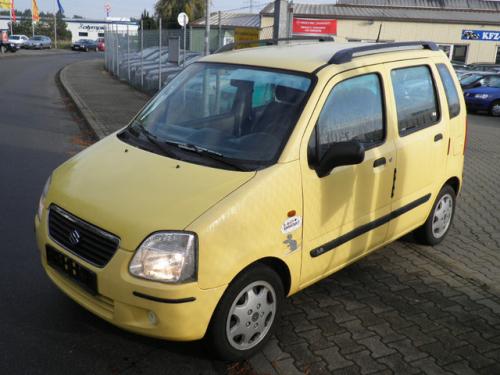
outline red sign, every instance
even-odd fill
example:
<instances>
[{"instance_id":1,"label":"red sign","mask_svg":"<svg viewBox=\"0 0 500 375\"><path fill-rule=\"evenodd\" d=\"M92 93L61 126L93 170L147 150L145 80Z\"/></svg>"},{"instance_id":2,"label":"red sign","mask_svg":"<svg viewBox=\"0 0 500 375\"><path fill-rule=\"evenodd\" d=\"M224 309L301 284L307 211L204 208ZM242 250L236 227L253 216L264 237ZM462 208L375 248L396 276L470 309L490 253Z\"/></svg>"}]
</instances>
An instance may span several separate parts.
<instances>
[{"instance_id":1,"label":"red sign","mask_svg":"<svg viewBox=\"0 0 500 375\"><path fill-rule=\"evenodd\" d=\"M323 19L301 18L293 18L293 34L302 34L315 35L319 34L324 35L324 34L335 35L337 34L337 20L329 19Z\"/></svg>"}]
</instances>

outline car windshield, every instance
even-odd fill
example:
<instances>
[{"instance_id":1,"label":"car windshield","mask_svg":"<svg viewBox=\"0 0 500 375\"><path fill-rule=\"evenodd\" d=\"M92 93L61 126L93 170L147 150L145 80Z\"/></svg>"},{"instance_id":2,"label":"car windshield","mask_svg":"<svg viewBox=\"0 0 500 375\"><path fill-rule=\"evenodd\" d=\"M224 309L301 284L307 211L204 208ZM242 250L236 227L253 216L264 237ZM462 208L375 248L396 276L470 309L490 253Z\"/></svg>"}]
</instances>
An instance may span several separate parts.
<instances>
[{"instance_id":1,"label":"car windshield","mask_svg":"<svg viewBox=\"0 0 500 375\"><path fill-rule=\"evenodd\" d=\"M19 40L20 38L21 37L17 36L14 35L10 37L10 39L15 40Z\"/></svg>"},{"instance_id":2,"label":"car windshield","mask_svg":"<svg viewBox=\"0 0 500 375\"><path fill-rule=\"evenodd\" d=\"M282 71L224 64L194 63L188 67L171 82L137 117L132 124L132 128L145 131L157 141L166 144L198 151L202 149L218 156L245 164L247 168L261 168L269 165L276 161L295 124L311 86L311 79L307 75Z\"/></svg>"},{"instance_id":3,"label":"car windshield","mask_svg":"<svg viewBox=\"0 0 500 375\"><path fill-rule=\"evenodd\" d=\"M463 85L468 85L477 81L484 77L483 75L477 74L471 74L464 76L460 81L460 83Z\"/></svg>"},{"instance_id":4,"label":"car windshield","mask_svg":"<svg viewBox=\"0 0 500 375\"><path fill-rule=\"evenodd\" d=\"M38 41L43 39L43 37L40 37L37 36L33 37L33 40L37 40Z\"/></svg>"}]
</instances>

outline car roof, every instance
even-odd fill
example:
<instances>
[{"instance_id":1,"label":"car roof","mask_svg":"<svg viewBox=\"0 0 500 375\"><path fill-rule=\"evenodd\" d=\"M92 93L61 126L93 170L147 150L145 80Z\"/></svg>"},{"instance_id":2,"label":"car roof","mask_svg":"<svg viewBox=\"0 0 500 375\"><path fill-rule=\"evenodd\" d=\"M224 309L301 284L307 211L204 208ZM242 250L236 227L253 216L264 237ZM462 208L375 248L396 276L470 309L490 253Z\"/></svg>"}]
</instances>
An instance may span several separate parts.
<instances>
[{"instance_id":1,"label":"car roof","mask_svg":"<svg viewBox=\"0 0 500 375\"><path fill-rule=\"evenodd\" d=\"M333 55L337 52L347 49L369 46L374 46L374 43L363 43L351 42L347 43L331 42L299 42L293 41L278 45L242 49L213 54L205 57L200 61L205 62L211 62L239 64L281 69L311 73L328 64ZM352 60L354 62L367 64L380 63L397 60L419 58L431 56L438 54L445 56L442 51L431 51L416 47L399 47L392 49L388 47L390 49L367 52Z\"/></svg>"}]
</instances>

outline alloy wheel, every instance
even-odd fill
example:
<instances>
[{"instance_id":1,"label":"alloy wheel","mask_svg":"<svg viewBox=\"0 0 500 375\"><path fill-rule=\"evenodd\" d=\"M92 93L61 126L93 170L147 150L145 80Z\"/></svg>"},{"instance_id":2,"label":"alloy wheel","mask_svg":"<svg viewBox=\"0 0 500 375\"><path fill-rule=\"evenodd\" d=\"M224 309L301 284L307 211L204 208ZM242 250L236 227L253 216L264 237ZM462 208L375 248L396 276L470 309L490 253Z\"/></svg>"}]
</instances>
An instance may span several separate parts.
<instances>
[{"instance_id":1,"label":"alloy wheel","mask_svg":"<svg viewBox=\"0 0 500 375\"><path fill-rule=\"evenodd\" d=\"M245 287L238 295L233 302L228 315L226 325L226 335L229 342L232 347L238 350L247 350L256 346L265 338L271 327L276 315L277 304L276 293L273 287L268 283L264 281L256 281Z\"/></svg>"},{"instance_id":2,"label":"alloy wheel","mask_svg":"<svg viewBox=\"0 0 500 375\"><path fill-rule=\"evenodd\" d=\"M451 223L452 216L453 212L453 199L450 194L444 194L441 198L437 204L434 211L432 222L432 232L435 238L441 238L447 231Z\"/></svg>"}]
</instances>

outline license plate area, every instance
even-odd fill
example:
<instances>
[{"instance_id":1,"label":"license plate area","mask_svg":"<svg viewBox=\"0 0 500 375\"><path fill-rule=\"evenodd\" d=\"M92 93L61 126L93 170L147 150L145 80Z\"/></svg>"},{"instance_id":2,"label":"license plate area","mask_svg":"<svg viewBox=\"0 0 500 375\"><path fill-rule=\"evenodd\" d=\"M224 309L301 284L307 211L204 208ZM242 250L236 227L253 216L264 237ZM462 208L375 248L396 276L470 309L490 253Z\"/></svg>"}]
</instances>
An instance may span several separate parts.
<instances>
[{"instance_id":1,"label":"license plate area","mask_svg":"<svg viewBox=\"0 0 500 375\"><path fill-rule=\"evenodd\" d=\"M97 275L92 271L82 266L77 262L47 244L46 249L46 253L47 263L54 269L68 278L88 292L93 295L98 294L97 281Z\"/></svg>"}]
</instances>

